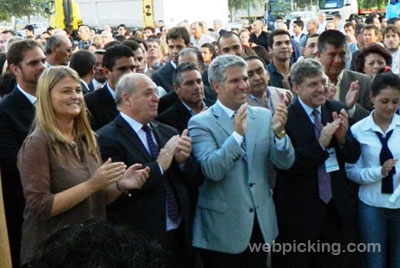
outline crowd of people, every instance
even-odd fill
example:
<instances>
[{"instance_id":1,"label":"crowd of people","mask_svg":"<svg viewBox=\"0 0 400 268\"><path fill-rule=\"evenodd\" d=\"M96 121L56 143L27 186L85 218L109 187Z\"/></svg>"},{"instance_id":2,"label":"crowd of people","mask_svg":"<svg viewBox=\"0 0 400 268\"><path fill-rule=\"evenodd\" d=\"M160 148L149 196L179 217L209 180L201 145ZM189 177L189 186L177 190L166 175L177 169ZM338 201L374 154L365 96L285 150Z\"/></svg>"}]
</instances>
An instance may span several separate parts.
<instances>
[{"instance_id":1,"label":"crowd of people","mask_svg":"<svg viewBox=\"0 0 400 268\"><path fill-rule=\"evenodd\" d=\"M217 267L266 267L293 268L366 267L371 268L400 267L400 200L389 200L399 184L400 130L399 106L400 102L400 18L389 20L372 13L364 22L353 17L346 22L336 13L332 21L326 21L326 13L320 13L319 19L287 21L278 16L274 30L268 30L261 20L255 20L248 28L225 30L218 18L208 30L205 21L183 22L171 27L160 21L157 26L131 31L123 24L114 29L108 26L98 33L83 24L76 33L52 28L38 36L28 24L24 38L8 30L0 33L0 60L2 72L0 83L0 163L5 209L13 267ZM379 244L378 250L349 251L347 246ZM292 245L292 250L265 250L267 245ZM343 249L339 253L331 249L335 245ZM314 250L321 243L329 248Z\"/></svg>"}]
</instances>

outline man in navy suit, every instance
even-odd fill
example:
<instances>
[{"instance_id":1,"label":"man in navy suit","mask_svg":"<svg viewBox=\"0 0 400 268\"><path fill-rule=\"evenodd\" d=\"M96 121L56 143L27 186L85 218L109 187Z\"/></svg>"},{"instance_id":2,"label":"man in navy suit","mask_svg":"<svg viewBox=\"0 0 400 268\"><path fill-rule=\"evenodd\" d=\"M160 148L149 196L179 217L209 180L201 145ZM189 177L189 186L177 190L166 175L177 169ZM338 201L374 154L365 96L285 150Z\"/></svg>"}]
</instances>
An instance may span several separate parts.
<instances>
[{"instance_id":1,"label":"man in navy suit","mask_svg":"<svg viewBox=\"0 0 400 268\"><path fill-rule=\"evenodd\" d=\"M97 130L113 120L118 113L115 102L115 88L120 78L125 74L134 72L135 68L134 57L134 53L129 47L122 45L116 45L107 49L105 53L104 52L103 62L108 79L105 85L101 88L85 95L85 101L90 113L90 118L92 129Z\"/></svg>"},{"instance_id":2,"label":"man in navy suit","mask_svg":"<svg viewBox=\"0 0 400 268\"><path fill-rule=\"evenodd\" d=\"M37 82L40 75L46 67L45 62L46 57L42 47L39 43L33 40L27 39L28 40L18 41L12 44L7 53L7 60L11 71L15 76L17 84L16 88L4 99L0 103L0 161L5 210L12 257L13 267L19 267L19 258L23 209L25 204L20 177L16 164L18 152L30 130L35 115L36 89Z\"/></svg>"},{"instance_id":3,"label":"man in navy suit","mask_svg":"<svg viewBox=\"0 0 400 268\"><path fill-rule=\"evenodd\" d=\"M122 77L116 88L116 102L120 112L114 120L98 131L99 137L99 142L103 159L111 158L115 161L122 161L127 165L138 163L150 167L151 171L148 179L141 189L132 192L128 195L123 195L111 205L107 212L111 221L126 225L160 242L171 254L168 259L168 267L193 267L191 256L191 213L187 189L187 185L196 184L191 175L190 155L191 151L191 140L188 136L186 129L181 135L173 128L156 121L158 100L155 84L145 74L130 74Z\"/></svg>"},{"instance_id":4,"label":"man in navy suit","mask_svg":"<svg viewBox=\"0 0 400 268\"><path fill-rule=\"evenodd\" d=\"M189 46L190 42L190 36L186 28L182 27L174 27L169 30L167 34L166 40L168 45L169 53L171 60L159 70L153 73L152 79L157 85L162 87L168 92L173 92L173 85L172 81L173 73L176 68L175 58L179 52Z\"/></svg>"},{"instance_id":5,"label":"man in navy suit","mask_svg":"<svg viewBox=\"0 0 400 268\"><path fill-rule=\"evenodd\" d=\"M288 108L288 117L285 129L292 141L295 152L295 162L289 170L278 170L275 200L278 220L279 236L276 243L288 243L300 245L314 244L315 249L318 243L328 243L333 251L313 252L313 248L304 248L305 251L279 252L273 255L273 263L278 267L286 268L343 267L354 267L348 259L346 253L336 254L332 245L341 245L343 250L348 243L354 242L356 216L352 203L344 168L344 162L354 163L358 160L360 153L360 145L353 137L348 129L348 116L343 103L327 99L327 90L324 85L323 68L319 62L313 59L305 59L293 65L290 73L294 91L298 97Z\"/></svg>"},{"instance_id":6,"label":"man in navy suit","mask_svg":"<svg viewBox=\"0 0 400 268\"><path fill-rule=\"evenodd\" d=\"M78 74L81 80L81 84L83 93L85 94L94 90L92 81L94 77L96 61L96 57L91 51L85 50L80 50L72 55L70 63L70 67L75 70Z\"/></svg>"}]
</instances>

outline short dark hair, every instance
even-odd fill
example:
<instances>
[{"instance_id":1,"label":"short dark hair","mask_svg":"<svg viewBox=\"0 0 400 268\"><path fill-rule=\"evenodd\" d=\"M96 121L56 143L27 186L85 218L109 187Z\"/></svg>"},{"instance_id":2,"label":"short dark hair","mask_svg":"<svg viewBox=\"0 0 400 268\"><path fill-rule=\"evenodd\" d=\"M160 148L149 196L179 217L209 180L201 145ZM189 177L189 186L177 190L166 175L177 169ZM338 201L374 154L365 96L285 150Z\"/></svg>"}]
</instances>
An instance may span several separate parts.
<instances>
[{"instance_id":1,"label":"short dark hair","mask_svg":"<svg viewBox=\"0 0 400 268\"><path fill-rule=\"evenodd\" d=\"M85 76L91 72L96 63L96 59L95 55L91 52L87 50L79 50L79 51L73 54L70 61L70 67L76 71L81 78Z\"/></svg>"},{"instance_id":2,"label":"short dark hair","mask_svg":"<svg viewBox=\"0 0 400 268\"><path fill-rule=\"evenodd\" d=\"M383 47L382 45L376 44L372 44L365 47L363 48L356 53L354 64L355 68L355 71L359 72L363 72L364 67L365 63L365 59L368 55L373 53L381 56L385 59L386 63L387 66L391 66L392 62L392 57L388 50Z\"/></svg>"},{"instance_id":3,"label":"short dark hair","mask_svg":"<svg viewBox=\"0 0 400 268\"><path fill-rule=\"evenodd\" d=\"M243 59L247 62L253 60L259 60L263 65L265 70L266 63L263 58L259 57L261 56L253 55L251 55L246 57Z\"/></svg>"},{"instance_id":4,"label":"short dark hair","mask_svg":"<svg viewBox=\"0 0 400 268\"><path fill-rule=\"evenodd\" d=\"M4 30L0 33L2 34L6 34L9 33L13 36L16 36L16 33L14 31L10 30Z\"/></svg>"},{"instance_id":5,"label":"short dark hair","mask_svg":"<svg viewBox=\"0 0 400 268\"><path fill-rule=\"evenodd\" d=\"M27 25L23 28L25 29L32 32L33 33L34 33L34 29L32 25Z\"/></svg>"},{"instance_id":6,"label":"short dark hair","mask_svg":"<svg viewBox=\"0 0 400 268\"><path fill-rule=\"evenodd\" d=\"M122 35L118 35L113 38L121 43L123 43L126 39L126 37Z\"/></svg>"},{"instance_id":7,"label":"short dark hair","mask_svg":"<svg viewBox=\"0 0 400 268\"><path fill-rule=\"evenodd\" d=\"M134 52L128 47L124 45L114 45L109 48L105 51L103 59L103 63L104 67L111 71L114 66L116 61L117 60L123 57L133 57L134 59Z\"/></svg>"},{"instance_id":8,"label":"short dark hair","mask_svg":"<svg viewBox=\"0 0 400 268\"><path fill-rule=\"evenodd\" d=\"M232 38L230 37L236 36L240 42L241 44L241 40L238 34L234 32L230 31L226 31L228 32L225 32L218 37L217 41L217 45L220 49L220 40L223 39Z\"/></svg>"},{"instance_id":9,"label":"short dark hair","mask_svg":"<svg viewBox=\"0 0 400 268\"><path fill-rule=\"evenodd\" d=\"M147 52L148 48L148 46L146 42L146 41L141 38L134 36L136 37L129 38L129 40L132 40L136 42L140 45L141 44L143 44L144 48Z\"/></svg>"},{"instance_id":10,"label":"short dark hair","mask_svg":"<svg viewBox=\"0 0 400 268\"><path fill-rule=\"evenodd\" d=\"M391 70L385 72L383 68L374 78L371 85L371 91L373 96L377 96L380 92L380 91L389 87L391 87L395 89L400 91L400 77L396 74L394 74Z\"/></svg>"},{"instance_id":11,"label":"short dark hair","mask_svg":"<svg viewBox=\"0 0 400 268\"><path fill-rule=\"evenodd\" d=\"M125 29L127 29L126 25L124 24L119 24L117 28L117 29L121 27Z\"/></svg>"},{"instance_id":12,"label":"short dark hair","mask_svg":"<svg viewBox=\"0 0 400 268\"><path fill-rule=\"evenodd\" d=\"M272 31L268 36L268 44L269 48L272 48L273 46L274 41L274 37L280 35L285 35L289 36L290 40L291 38L290 33L288 31L281 29L277 29L279 30Z\"/></svg>"},{"instance_id":13,"label":"short dark hair","mask_svg":"<svg viewBox=\"0 0 400 268\"><path fill-rule=\"evenodd\" d=\"M181 85L182 79L182 74L189 71L199 71L200 73L200 69L197 66L197 65L191 62L187 62L178 65L173 74L173 85L178 87Z\"/></svg>"},{"instance_id":14,"label":"short dark hair","mask_svg":"<svg viewBox=\"0 0 400 268\"><path fill-rule=\"evenodd\" d=\"M327 30L322 33L321 34L318 39L318 52L322 54L325 50L327 45L331 45L335 47L336 48L346 47L346 36L342 33L340 31L334 30Z\"/></svg>"},{"instance_id":15,"label":"short dark hair","mask_svg":"<svg viewBox=\"0 0 400 268\"><path fill-rule=\"evenodd\" d=\"M122 44L121 43L121 42L117 40L112 40L114 41L109 42L103 46L103 49L106 50L113 46L118 45Z\"/></svg>"},{"instance_id":16,"label":"short dark hair","mask_svg":"<svg viewBox=\"0 0 400 268\"><path fill-rule=\"evenodd\" d=\"M9 65L13 64L18 66L20 62L24 59L26 52L37 47L43 50L42 46L38 41L30 39L24 39L26 40L22 40L14 42L10 47L7 53L7 61Z\"/></svg>"},{"instance_id":17,"label":"short dark hair","mask_svg":"<svg viewBox=\"0 0 400 268\"><path fill-rule=\"evenodd\" d=\"M383 29L382 33L383 41L385 36L385 35L389 33L391 31L396 34L400 37L400 32L398 28L394 25L389 25L387 26Z\"/></svg>"},{"instance_id":18,"label":"short dark hair","mask_svg":"<svg viewBox=\"0 0 400 268\"><path fill-rule=\"evenodd\" d=\"M171 40L176 40L181 38L184 40L185 44L185 45L189 45L190 41L190 36L186 28L184 27L172 27L168 32L166 38L168 44L168 40L173 39Z\"/></svg>"},{"instance_id":19,"label":"short dark hair","mask_svg":"<svg viewBox=\"0 0 400 268\"><path fill-rule=\"evenodd\" d=\"M257 56L263 59L265 65L266 63L266 65L270 64L271 60L271 56L266 49L262 46L253 46L251 49L256 55L253 56Z\"/></svg>"},{"instance_id":20,"label":"short dark hair","mask_svg":"<svg viewBox=\"0 0 400 268\"><path fill-rule=\"evenodd\" d=\"M205 43L201 45L201 48L208 48L211 53L213 54L212 58L213 60L216 56L215 46L209 43Z\"/></svg>"},{"instance_id":21,"label":"short dark hair","mask_svg":"<svg viewBox=\"0 0 400 268\"><path fill-rule=\"evenodd\" d=\"M349 27L353 27L351 28L355 29L355 27L353 23L351 22L347 22L346 24L345 22L344 29Z\"/></svg>"},{"instance_id":22,"label":"short dark hair","mask_svg":"<svg viewBox=\"0 0 400 268\"><path fill-rule=\"evenodd\" d=\"M138 49L141 48L140 44L137 42L133 40L127 40L123 42L122 45L124 45L128 47L134 52Z\"/></svg>"},{"instance_id":23,"label":"short dark hair","mask_svg":"<svg viewBox=\"0 0 400 268\"><path fill-rule=\"evenodd\" d=\"M302 29L304 28L304 22L301 20L298 19L293 22L295 24Z\"/></svg>"},{"instance_id":24,"label":"short dark hair","mask_svg":"<svg viewBox=\"0 0 400 268\"><path fill-rule=\"evenodd\" d=\"M361 34L362 34L362 32L364 28L366 25L365 23L361 22L357 23L357 24L355 28L355 35L357 36Z\"/></svg>"},{"instance_id":25,"label":"short dark hair","mask_svg":"<svg viewBox=\"0 0 400 268\"><path fill-rule=\"evenodd\" d=\"M375 31L375 35L377 35L378 36L380 32L379 31L379 30L375 25L371 24L367 24L364 28L363 26L362 32L364 33L365 30L373 30Z\"/></svg>"},{"instance_id":26,"label":"short dark hair","mask_svg":"<svg viewBox=\"0 0 400 268\"><path fill-rule=\"evenodd\" d=\"M151 30L154 35L155 31L155 28L150 26L146 26L145 28L144 26L144 30Z\"/></svg>"}]
</instances>

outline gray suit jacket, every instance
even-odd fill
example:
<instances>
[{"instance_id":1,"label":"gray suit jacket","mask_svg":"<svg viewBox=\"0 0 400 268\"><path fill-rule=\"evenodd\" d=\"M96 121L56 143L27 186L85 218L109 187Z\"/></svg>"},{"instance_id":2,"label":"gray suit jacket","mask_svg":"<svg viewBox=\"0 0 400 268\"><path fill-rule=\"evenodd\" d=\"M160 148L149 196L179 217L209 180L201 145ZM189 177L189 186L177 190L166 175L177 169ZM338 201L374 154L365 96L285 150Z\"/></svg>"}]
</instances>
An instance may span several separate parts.
<instances>
[{"instance_id":1,"label":"gray suit jacket","mask_svg":"<svg viewBox=\"0 0 400 268\"><path fill-rule=\"evenodd\" d=\"M291 99L293 100L293 93L289 90L287 89L270 86L268 86L268 90L269 89L271 93L270 98L272 103L273 109L274 111L275 109L275 108L280 102L280 94L284 94L288 93L289 94ZM259 105L261 104L249 96L247 98L247 102L249 106L251 106L262 107L267 108L266 105Z\"/></svg>"},{"instance_id":2,"label":"gray suit jacket","mask_svg":"<svg viewBox=\"0 0 400 268\"><path fill-rule=\"evenodd\" d=\"M289 137L285 135L285 145L282 151L276 148L272 126L272 119L271 112L267 109L255 107L248 107L246 132L245 136L246 146L245 152L232 135L234 131L233 120L227 116L221 106L217 103L205 111L191 118L188 127L193 143L193 153L196 159L200 163L205 179L199 190L199 196L194 219L193 232L193 246L210 250L232 254L237 254L242 252L247 248L253 228L255 214L256 214L265 242L270 243L278 234L275 210L272 196L272 192L268 179L269 165L273 164L280 169L289 169L294 161L294 151Z\"/></svg>"},{"instance_id":3,"label":"gray suit jacket","mask_svg":"<svg viewBox=\"0 0 400 268\"><path fill-rule=\"evenodd\" d=\"M339 92L339 101L344 102L345 104L345 99L351 83L357 80L359 80L360 89L359 94L359 99L356 105L356 109L354 115L350 119L350 123L351 125L356 122L364 118L369 115L369 111L373 108L370 100L371 82L370 77L364 74L357 72L352 71L345 69L340 83Z\"/></svg>"}]
</instances>

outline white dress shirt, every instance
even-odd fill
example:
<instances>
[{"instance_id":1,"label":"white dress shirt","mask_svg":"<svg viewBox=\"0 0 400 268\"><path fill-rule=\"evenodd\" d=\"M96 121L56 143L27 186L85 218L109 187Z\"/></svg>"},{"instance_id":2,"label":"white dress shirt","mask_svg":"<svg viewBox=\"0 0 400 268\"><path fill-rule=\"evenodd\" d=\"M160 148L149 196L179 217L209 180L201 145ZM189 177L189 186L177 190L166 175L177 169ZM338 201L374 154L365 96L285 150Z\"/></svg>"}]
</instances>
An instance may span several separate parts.
<instances>
[{"instance_id":1,"label":"white dress shirt","mask_svg":"<svg viewBox=\"0 0 400 268\"><path fill-rule=\"evenodd\" d=\"M389 131L394 130L388 142L388 146L395 159L400 159L400 148L399 144L400 138L400 116L396 114L394 115L391 123L385 133L383 133L379 126L374 123L373 116L374 111L372 111L370 115L352 126L351 129L354 137L359 141L361 148L361 155L357 162L354 164L345 163L346 171L348 178L360 185L358 196L361 201L370 206L386 208L400 208L400 199L393 204L389 202L390 194L381 194L381 188L382 180L385 176L381 174L382 167L379 156L381 151L382 145L380 140L375 132L379 132L385 136ZM400 161L395 166L396 172L393 176L393 183L394 191L399 184L400 166Z\"/></svg>"},{"instance_id":2,"label":"white dress shirt","mask_svg":"<svg viewBox=\"0 0 400 268\"><path fill-rule=\"evenodd\" d=\"M24 90L18 85L17 84L17 88L32 104L33 105L35 106L37 100L36 96L32 95L28 93Z\"/></svg>"}]
</instances>

